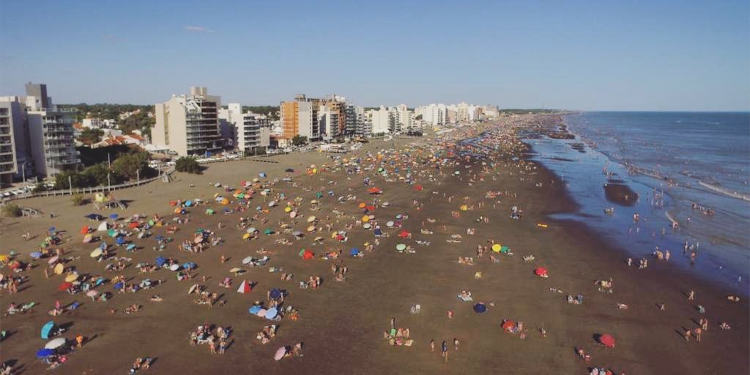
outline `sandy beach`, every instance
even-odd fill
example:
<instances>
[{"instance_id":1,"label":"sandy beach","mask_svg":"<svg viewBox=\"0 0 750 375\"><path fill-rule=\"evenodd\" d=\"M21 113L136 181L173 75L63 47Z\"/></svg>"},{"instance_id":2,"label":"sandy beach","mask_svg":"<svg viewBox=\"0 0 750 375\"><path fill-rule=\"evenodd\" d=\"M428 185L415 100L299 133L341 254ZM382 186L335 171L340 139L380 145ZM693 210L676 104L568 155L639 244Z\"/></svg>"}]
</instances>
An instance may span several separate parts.
<instances>
[{"instance_id":1,"label":"sandy beach","mask_svg":"<svg viewBox=\"0 0 750 375\"><path fill-rule=\"evenodd\" d=\"M527 147L514 137L515 129L548 129L560 122L558 115L523 115L442 135L373 141L348 154L298 153L263 159L210 164L201 175L177 173L172 183L157 182L113 193L128 204L128 209L96 211L91 204L74 208L69 198L36 198L17 202L44 212L40 218L0 218L0 255L15 251L17 261L32 264L28 271L12 272L7 264L0 273L24 278L15 294L0 290L0 328L9 334L0 344L0 358L24 374L45 373L48 366L34 354L48 342L40 338L40 330L47 320L68 328L62 336L73 342L79 334L86 338L82 346L65 354L66 361L53 371L63 374L126 374L137 357L152 357L152 367L135 371L140 374L285 373L391 374L396 373L537 373L588 374L593 366L612 370L616 374L748 374L748 302L745 294L737 303L726 300L732 292L654 258L645 269L627 265L622 244L606 243L581 224L550 220L546 215L577 209L558 179L540 165L523 159ZM89 255L101 242L82 243L81 226L98 224L83 217L91 213L120 216L118 220L106 220L132 233L126 240L136 245L135 252L114 244L105 232L92 232L113 247L112 258L98 262ZM94 302L82 292L71 294L57 288L74 271L82 282L98 274L109 280L122 274L126 283L139 283L146 278L165 281L149 290L120 293L108 281L94 289L113 294L107 302ZM211 354L207 345L190 345L190 333L203 323L232 328L225 354ZM280 311L292 306L299 316L295 321L289 311L277 322L249 314L248 309L258 300L268 307L267 292L275 287L286 292ZM54 226L64 253L64 273L54 276L46 258L30 258ZM189 280L178 281L173 270L139 271L137 263L154 263L159 256L197 264ZM222 241L198 253L179 250L182 241L192 241L198 229L214 232ZM455 143L487 131L506 143L491 143L494 150ZM213 304L196 304L197 295L186 293L194 283L219 296ZM302 342L302 355L273 360L278 348ZM393 321L410 334L391 341L411 345L391 345L384 335ZM255 336L270 323L279 326L275 335L264 345ZM140 229L152 235L141 239L128 226L134 214L141 215ZM48 314L58 300L63 307L78 301L78 308L53 317ZM170 201L203 200L176 215ZM684 331L694 332L703 318L708 319L709 329L686 342ZM5 315L11 303L21 305L36 302L31 311ZM268 263L255 267L241 264L245 257L268 257ZM364 227L363 215L380 226L383 237ZM323 279L318 288L299 288L312 275ZM157 235L174 238L162 251L155 250ZM237 190L254 193L244 206L232 194ZM243 280L255 282L251 292L240 295L236 290ZM505 319L524 323L511 333L500 326ZM613 349L599 343L602 333L617 339ZM104 270L122 256L125 268L119 272ZM158 214L164 225L143 229L145 221L154 220ZM242 239L249 226L259 229L253 239ZM456 296L470 290L473 302L463 302ZM493 244L506 246L511 254L491 251ZM441 342L448 344L448 361L441 357ZM567 297L581 294L583 303L568 303ZM214 199L217 194L231 201L226 207ZM539 267L547 269L547 279L534 274ZM299 255L302 249L315 253L311 260ZM594 283L611 280L612 287L603 289ZM125 314L127 306L140 305L140 311ZM228 276L232 279L229 289L218 285ZM246 271L238 276L228 271L236 266ZM582 348L591 359L578 358L577 349ZM351 248L357 248L364 256L351 257ZM347 270L337 281L334 268ZM371 187L383 190L381 194L369 194ZM162 302L150 301L152 295L161 296ZM487 311L475 312L480 301ZM359 204L374 206L367 213ZM241 217L246 218L246 226L238 227ZM732 328L720 330L722 321ZM480 257L478 247L488 247ZM397 252L397 243L408 247ZM409 312L418 303L419 313ZM458 258L471 257L469 264Z\"/></svg>"}]
</instances>

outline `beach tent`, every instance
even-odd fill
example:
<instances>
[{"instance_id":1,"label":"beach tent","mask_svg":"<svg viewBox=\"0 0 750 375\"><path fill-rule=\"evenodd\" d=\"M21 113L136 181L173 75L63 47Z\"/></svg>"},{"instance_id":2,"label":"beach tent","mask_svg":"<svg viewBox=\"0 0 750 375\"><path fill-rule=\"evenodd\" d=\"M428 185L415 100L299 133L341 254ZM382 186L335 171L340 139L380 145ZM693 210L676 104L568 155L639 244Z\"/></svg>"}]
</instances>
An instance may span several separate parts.
<instances>
[{"instance_id":1,"label":"beach tent","mask_svg":"<svg viewBox=\"0 0 750 375\"><path fill-rule=\"evenodd\" d=\"M609 348L614 348L615 346L615 339L612 335L608 334L603 334L600 336L598 341L605 346Z\"/></svg>"},{"instance_id":2,"label":"beach tent","mask_svg":"<svg viewBox=\"0 0 750 375\"><path fill-rule=\"evenodd\" d=\"M543 267L539 267L534 270L535 275L539 276L540 277L545 277L545 278L549 276L548 273L547 269Z\"/></svg>"},{"instance_id":3,"label":"beach tent","mask_svg":"<svg viewBox=\"0 0 750 375\"><path fill-rule=\"evenodd\" d=\"M38 350L36 354L37 358L45 358L56 354L54 350L53 349L49 349L46 348Z\"/></svg>"},{"instance_id":4,"label":"beach tent","mask_svg":"<svg viewBox=\"0 0 750 375\"><path fill-rule=\"evenodd\" d=\"M45 345L45 349L56 349L66 344L66 339L62 337L60 337L54 339L50 341Z\"/></svg>"},{"instance_id":5,"label":"beach tent","mask_svg":"<svg viewBox=\"0 0 750 375\"><path fill-rule=\"evenodd\" d=\"M476 313L482 313L486 312L487 308L485 304L481 303L476 303L473 308Z\"/></svg>"},{"instance_id":6,"label":"beach tent","mask_svg":"<svg viewBox=\"0 0 750 375\"><path fill-rule=\"evenodd\" d=\"M53 321L49 321L45 323L41 329L41 338L47 340L45 339L49 339L51 333L54 328L55 324Z\"/></svg>"},{"instance_id":7,"label":"beach tent","mask_svg":"<svg viewBox=\"0 0 750 375\"><path fill-rule=\"evenodd\" d=\"M243 280L243 281L240 285L237 290L237 292L243 294L250 293L252 290L251 285L245 280Z\"/></svg>"}]
</instances>

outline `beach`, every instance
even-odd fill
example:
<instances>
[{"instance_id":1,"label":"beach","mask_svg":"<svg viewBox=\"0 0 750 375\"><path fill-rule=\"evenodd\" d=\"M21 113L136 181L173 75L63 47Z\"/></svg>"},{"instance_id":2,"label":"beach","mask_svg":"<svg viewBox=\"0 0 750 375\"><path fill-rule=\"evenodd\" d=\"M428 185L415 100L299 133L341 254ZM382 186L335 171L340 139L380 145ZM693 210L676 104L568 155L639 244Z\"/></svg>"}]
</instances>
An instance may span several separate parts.
<instances>
[{"instance_id":1,"label":"beach","mask_svg":"<svg viewBox=\"0 0 750 375\"><path fill-rule=\"evenodd\" d=\"M560 115L522 115L445 134L372 141L356 151L341 155L312 152L212 164L200 175L176 173L171 183L155 182L113 193L116 198L127 202L128 209L95 211L91 204L73 208L69 198L40 198L18 201L21 206L42 210L43 217L0 219L0 253L16 252L18 260L35 266L15 274L28 277L13 295L2 289L0 305L3 314L10 304L38 303L31 311L1 317L0 328L10 333L0 344L0 357L29 374L44 373L47 366L34 355L47 342L39 337L40 328L49 320L68 328L62 337L86 336L85 344L66 355L66 361L54 371L65 374L125 374L136 357L153 357L151 368L136 370L142 374L280 373L502 373L525 374L553 371L566 374L588 374L593 366L609 369L618 374L665 374L748 373L748 302L745 294L737 304L726 299L735 292L652 257L646 269L626 265L628 244L609 242L579 222L550 219L547 215L574 212L577 208L560 179L538 163L527 159L529 150L514 133L518 128L542 133L560 123ZM81 226L98 224L83 217L90 213L120 216L114 223L126 225L134 213L149 219L158 213L165 224L149 231L174 238L162 251L154 251L155 239L127 237L138 248L131 253L118 246L114 256L130 258L121 272L104 271L104 266L114 260L98 262L88 254L100 243L82 243ZM153 289L119 293L107 282L96 290L113 293L108 302L95 302L81 293L72 295L57 289L64 277L74 271L81 275L125 276L126 283L149 279L166 281ZM32 260L29 254L37 249L51 226L58 232L67 261L65 274L44 276L47 259ZM204 345L190 346L189 333L202 323L232 327L226 354L212 354ZM275 322L247 313L256 300L268 304L267 291L273 287L287 291L282 307L291 306L300 313L296 321L287 316ZM177 281L172 270L139 273L136 263L152 263L159 256L197 264L189 280ZM178 250L178 244L194 239L197 228L212 231L224 241L199 253ZM484 131L509 142L494 149L456 146L458 140L479 136ZM196 283L217 294L224 304L198 305L186 290ZM408 328L411 345L390 345L384 335L394 318L396 327ZM241 212L223 213L223 209L239 207L233 194L245 180L255 193ZM708 318L710 327L698 342L685 340L683 331L696 329L700 318ZM274 361L277 348L302 342L302 355ZM377 237L363 226L363 216L371 213L387 236ZM65 306L77 301L81 306L53 318L48 313L58 299ZM278 324L278 332L264 345L255 336L267 324ZM241 216L260 230L255 239L242 239L245 228L237 228ZM175 214L170 201L198 200L204 203L185 207L186 214ZM477 255L477 246L505 245L513 255L491 251ZM323 279L320 287L301 289L298 283L318 274ZM255 267L241 264L244 257L270 257L267 264ZM503 319L524 322L519 332L506 332L501 326ZM257 283L248 294L235 292L243 279ZM607 333L617 340L614 348L604 347L598 338ZM348 268L343 281L336 281L331 265ZM284 224L307 233L300 238L282 230ZM448 362L439 354L442 341L448 342ZM471 291L472 303L456 299L462 291ZM339 259L321 259L321 255L341 250ZM567 303L567 296L581 294L583 303ZM217 193L231 201L226 207L214 200ZM233 280L230 289L217 286L227 276ZM589 362L576 356L577 347L591 356ZM122 311L134 303L142 308L128 315ZM310 260L298 255L304 248L315 254ZM594 282L611 280L612 287L603 289ZM534 274L540 267L549 271L546 279ZM238 276L228 272L233 266L246 270ZM188 223L174 224L173 217L189 218ZM164 232L171 224L179 228L173 235ZM364 256L350 257L351 248L357 248ZM474 311L480 301L487 307L484 313ZM294 273L292 280L281 280L281 273ZM408 245L408 251L396 251L397 243ZM459 257L471 257L473 265L458 261ZM148 298L157 293L164 301L154 302ZM732 325L730 330L719 329L721 321ZM365 213L359 203L375 206ZM27 231L35 237L29 241L21 237ZM290 219L287 206L300 217ZM419 313L410 313L410 307L419 304ZM513 206L522 211L513 219ZM334 236L343 230L345 241ZM381 194L367 192L376 186ZM269 273L270 266L284 269ZM364 249L378 240L372 251ZM229 192L215 183L232 187ZM691 289L696 299L687 300Z\"/></svg>"}]
</instances>

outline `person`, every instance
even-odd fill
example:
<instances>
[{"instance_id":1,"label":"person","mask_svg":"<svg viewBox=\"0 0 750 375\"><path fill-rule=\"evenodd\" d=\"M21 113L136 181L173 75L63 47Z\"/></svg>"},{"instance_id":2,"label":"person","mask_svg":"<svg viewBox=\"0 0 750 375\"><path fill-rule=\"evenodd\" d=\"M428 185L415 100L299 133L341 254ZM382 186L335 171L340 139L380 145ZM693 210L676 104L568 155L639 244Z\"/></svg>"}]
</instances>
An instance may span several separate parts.
<instances>
[{"instance_id":1,"label":"person","mask_svg":"<svg viewBox=\"0 0 750 375\"><path fill-rule=\"evenodd\" d=\"M459 340L456 338L453 339L454 346L454 350L457 351L458 351L459 347Z\"/></svg>"},{"instance_id":2,"label":"person","mask_svg":"<svg viewBox=\"0 0 750 375\"><path fill-rule=\"evenodd\" d=\"M694 329L693 334L695 338L696 342L701 342L702 329L699 327L698 327Z\"/></svg>"},{"instance_id":3,"label":"person","mask_svg":"<svg viewBox=\"0 0 750 375\"><path fill-rule=\"evenodd\" d=\"M689 301L693 301L695 297L695 293L694 290L691 289L688 294L688 299Z\"/></svg>"},{"instance_id":4,"label":"person","mask_svg":"<svg viewBox=\"0 0 750 375\"><path fill-rule=\"evenodd\" d=\"M433 352L434 352L435 348L435 343L434 339L431 339L430 342L430 351Z\"/></svg>"},{"instance_id":5,"label":"person","mask_svg":"<svg viewBox=\"0 0 750 375\"><path fill-rule=\"evenodd\" d=\"M690 341L691 331L690 329L686 329L683 334L683 336L686 342L688 342Z\"/></svg>"},{"instance_id":6,"label":"person","mask_svg":"<svg viewBox=\"0 0 750 375\"><path fill-rule=\"evenodd\" d=\"M444 359L444 362L447 363L448 361L448 349L447 342L444 340L443 340L441 345L442 355Z\"/></svg>"},{"instance_id":7,"label":"person","mask_svg":"<svg viewBox=\"0 0 750 375\"><path fill-rule=\"evenodd\" d=\"M76 336L76 343L78 348L81 348L84 341L84 336L80 335Z\"/></svg>"}]
</instances>

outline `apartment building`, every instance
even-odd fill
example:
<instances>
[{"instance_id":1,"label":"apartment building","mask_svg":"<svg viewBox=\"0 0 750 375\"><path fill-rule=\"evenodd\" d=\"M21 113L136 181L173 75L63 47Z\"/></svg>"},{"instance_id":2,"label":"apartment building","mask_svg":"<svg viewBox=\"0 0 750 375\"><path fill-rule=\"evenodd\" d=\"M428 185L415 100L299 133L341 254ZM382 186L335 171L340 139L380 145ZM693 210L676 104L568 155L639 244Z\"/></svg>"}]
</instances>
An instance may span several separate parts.
<instances>
[{"instance_id":1,"label":"apartment building","mask_svg":"<svg viewBox=\"0 0 750 375\"><path fill-rule=\"evenodd\" d=\"M186 156L190 155L201 156L217 153L223 150L223 141L220 134L218 112L220 105L220 97L208 95L206 87L191 87L188 95L173 96L170 100L155 105L156 124L152 129L152 144L162 146L175 152L180 156Z\"/></svg>"}]
</instances>

